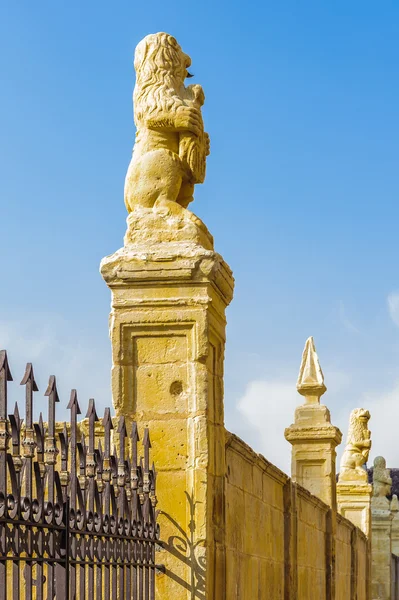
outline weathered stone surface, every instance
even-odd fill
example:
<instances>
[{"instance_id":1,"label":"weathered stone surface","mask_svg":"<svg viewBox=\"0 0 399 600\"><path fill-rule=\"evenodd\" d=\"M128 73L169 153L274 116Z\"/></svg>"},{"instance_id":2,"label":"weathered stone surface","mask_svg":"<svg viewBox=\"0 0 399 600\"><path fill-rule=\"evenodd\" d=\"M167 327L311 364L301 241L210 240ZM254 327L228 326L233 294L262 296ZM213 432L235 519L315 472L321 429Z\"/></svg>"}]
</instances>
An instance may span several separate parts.
<instances>
[{"instance_id":1,"label":"weathered stone surface","mask_svg":"<svg viewBox=\"0 0 399 600\"><path fill-rule=\"evenodd\" d=\"M348 431L347 440L344 452L341 458L339 480L341 482L360 482L367 483L368 477L366 466L371 446L371 435L368 429L368 422L370 418L370 412L362 408L356 408L351 412Z\"/></svg>"},{"instance_id":2,"label":"weathered stone surface","mask_svg":"<svg viewBox=\"0 0 399 600\"><path fill-rule=\"evenodd\" d=\"M365 467L371 446L371 437L368 428L368 422L371 414L363 408L353 409L350 416L346 447L341 460L337 489L337 502L339 512L351 521L369 537L371 533L371 501L372 487L368 482L368 475Z\"/></svg>"},{"instance_id":3,"label":"weathered stone surface","mask_svg":"<svg viewBox=\"0 0 399 600\"><path fill-rule=\"evenodd\" d=\"M327 389L324 383L324 376L319 361L315 346L313 337L309 337L305 345L303 353L302 360L297 383L297 389L300 394L304 396L307 403L319 403L320 396L325 393L326 389Z\"/></svg>"},{"instance_id":4,"label":"weathered stone surface","mask_svg":"<svg viewBox=\"0 0 399 600\"><path fill-rule=\"evenodd\" d=\"M183 86L190 60L172 36L162 33L148 36L139 45L135 54L136 84L134 95L137 139L125 183L125 202L129 213L123 248L101 262L101 273L112 293L110 332L112 347L112 391L116 414L138 421L140 434L146 426L151 430L152 452L158 473L157 486L163 547L156 559L166 567L165 573L157 575L157 600L269 600L355 597L365 599L368 540L348 521L340 517L340 543L346 561L335 576L336 513L335 508L335 446L341 442L341 432L331 424L329 409L319 403L326 388L312 337L306 343L297 388L306 400L295 412L295 422L285 433L293 448L293 478L300 486L224 428L223 379L226 309L232 299L234 282L230 268L214 250L213 239L203 222L186 208L193 198L194 185L203 181L210 141L203 127L201 108L205 98L201 86ZM341 595L335 596L335 583Z\"/></svg>"},{"instance_id":5,"label":"weathered stone surface","mask_svg":"<svg viewBox=\"0 0 399 600\"><path fill-rule=\"evenodd\" d=\"M386 468L386 462L384 457L379 456L374 459L373 472L373 480L372 484L373 488L372 506L373 510L379 507L384 510L389 508L390 504L387 496L391 494L392 480L390 474L390 470Z\"/></svg>"},{"instance_id":6,"label":"weathered stone surface","mask_svg":"<svg viewBox=\"0 0 399 600\"><path fill-rule=\"evenodd\" d=\"M136 83L134 91L134 118L137 131L133 155L127 174L125 184L125 203L129 213L137 207L152 208L156 205L168 206L185 209L193 199L194 185L203 182L205 177L205 163L210 147L208 134L204 132L201 110L205 97L201 86L197 84L185 87L185 80L189 74L187 70L191 63L190 57L184 53L174 37L163 32L146 36L138 45L135 52L134 65L136 72Z\"/></svg>"}]
</instances>

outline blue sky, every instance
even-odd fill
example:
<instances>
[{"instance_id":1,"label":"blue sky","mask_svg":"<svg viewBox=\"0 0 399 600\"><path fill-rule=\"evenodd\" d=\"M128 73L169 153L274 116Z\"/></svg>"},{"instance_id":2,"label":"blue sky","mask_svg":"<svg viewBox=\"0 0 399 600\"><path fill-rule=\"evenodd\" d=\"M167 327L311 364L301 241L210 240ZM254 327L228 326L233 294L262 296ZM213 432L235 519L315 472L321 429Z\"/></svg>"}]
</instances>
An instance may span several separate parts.
<instances>
[{"instance_id":1,"label":"blue sky","mask_svg":"<svg viewBox=\"0 0 399 600\"><path fill-rule=\"evenodd\" d=\"M2 265L0 304L0 345L8 348L16 379L22 378L24 361L33 360L42 394L49 373L57 374L64 404L71 387L77 387L84 405L93 394L102 407L110 401L109 382L110 354L107 327L110 295L97 270L101 258L121 247L125 226L123 185L134 137L131 97L134 83L132 59L135 46L145 34L164 30L173 34L193 59L194 81L202 84L206 94L204 116L212 147L206 183L197 187L193 208L213 233L217 248L231 266L236 278L236 295L228 312L228 343L226 355L226 424L287 471L290 448L281 431L292 422L294 406L301 400L294 390L303 344L313 334L329 390L325 398L335 423L345 430L350 409L363 404L372 411L373 455L385 453L391 465L399 466L399 448L395 442L399 412L399 282L398 265L399 45L399 5L395 2L246 2L130 2L22 0L0 3L0 50L2 75L0 157L0 245ZM10 398L22 397L15 384Z\"/></svg>"}]
</instances>

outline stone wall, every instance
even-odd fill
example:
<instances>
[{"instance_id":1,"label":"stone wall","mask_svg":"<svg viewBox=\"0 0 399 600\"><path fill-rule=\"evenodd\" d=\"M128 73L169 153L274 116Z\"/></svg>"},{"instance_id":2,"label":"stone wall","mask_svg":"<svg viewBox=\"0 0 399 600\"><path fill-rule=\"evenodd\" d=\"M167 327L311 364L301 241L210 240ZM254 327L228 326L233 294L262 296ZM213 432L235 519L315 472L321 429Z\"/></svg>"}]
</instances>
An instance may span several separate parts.
<instances>
[{"instance_id":1,"label":"stone wall","mask_svg":"<svg viewBox=\"0 0 399 600\"><path fill-rule=\"evenodd\" d=\"M353 598L365 600L367 596L367 578L368 544L366 536L349 521L339 514L333 515L330 507L299 485L292 482L290 478L262 456L257 454L234 434L226 433L226 485L225 489L226 523L226 596L227 600L249 599L254 600L285 599L349 600ZM332 535L334 515L336 520L336 536Z\"/></svg>"}]
</instances>

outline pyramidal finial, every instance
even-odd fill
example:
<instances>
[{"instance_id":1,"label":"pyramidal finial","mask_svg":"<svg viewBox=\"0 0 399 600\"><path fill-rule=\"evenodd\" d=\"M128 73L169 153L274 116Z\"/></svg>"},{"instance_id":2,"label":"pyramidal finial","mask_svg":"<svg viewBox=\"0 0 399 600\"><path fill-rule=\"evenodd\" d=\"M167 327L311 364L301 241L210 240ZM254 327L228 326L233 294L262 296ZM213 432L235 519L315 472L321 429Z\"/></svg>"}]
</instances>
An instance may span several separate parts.
<instances>
[{"instance_id":1,"label":"pyramidal finial","mask_svg":"<svg viewBox=\"0 0 399 600\"><path fill-rule=\"evenodd\" d=\"M297 383L297 389L300 394L306 397L309 403L318 403L321 395L323 395L327 389L324 383L324 378L316 350L313 337L309 337L306 341Z\"/></svg>"}]
</instances>

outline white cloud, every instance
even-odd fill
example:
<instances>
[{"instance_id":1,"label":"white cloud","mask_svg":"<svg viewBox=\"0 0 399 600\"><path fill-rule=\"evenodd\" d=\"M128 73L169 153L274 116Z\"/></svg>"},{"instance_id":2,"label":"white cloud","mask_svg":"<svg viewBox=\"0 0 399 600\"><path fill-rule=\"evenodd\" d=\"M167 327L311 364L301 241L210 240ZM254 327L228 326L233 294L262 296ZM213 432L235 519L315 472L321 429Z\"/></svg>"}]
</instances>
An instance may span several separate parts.
<instances>
[{"instance_id":1,"label":"white cloud","mask_svg":"<svg viewBox=\"0 0 399 600\"><path fill-rule=\"evenodd\" d=\"M234 426L233 431L243 438L245 442L250 444L254 450L261 453L269 460L287 474L291 474L291 445L284 439L284 430L294 422L295 410L304 400L297 392L295 379L287 379L255 380L248 384L243 395L237 403L237 409L243 420L233 419ZM326 382L328 390L322 401L330 408L332 424L340 428L343 434L343 442L337 450L339 459L344 447L350 412L360 403L341 405L338 411L337 406L340 397L346 396L353 380L348 373L336 369L326 368L327 375ZM368 409L370 403L364 400L363 404Z\"/></svg>"},{"instance_id":2,"label":"white cloud","mask_svg":"<svg viewBox=\"0 0 399 600\"><path fill-rule=\"evenodd\" d=\"M284 429L293 422L295 409L299 403L294 381L290 382L277 380L273 381L258 380L249 383L242 397L237 404L237 409L247 420L257 434L259 447L253 448L258 452L262 453L266 458L287 473L290 473L291 447L284 437ZM236 433L240 436L240 432L236 427ZM253 441L245 439L248 444Z\"/></svg>"},{"instance_id":3,"label":"white cloud","mask_svg":"<svg viewBox=\"0 0 399 600\"><path fill-rule=\"evenodd\" d=\"M234 432L243 436L244 441L252 445L255 450L261 453L269 460L288 474L290 474L291 447L284 437L284 429L294 421L294 413L301 400L296 391L294 382L279 380L257 380L249 383L242 397L236 406L241 416L245 417L245 422L236 422ZM369 425L372 436L372 447L369 463L370 467L375 456L382 455L386 458L389 467L399 467L398 425L399 421L399 381L391 389L382 393L365 394L358 399L341 406L339 412L335 409L331 419L333 424L339 427L344 435L341 445L337 448L338 452L337 471L339 467L339 460L344 450L350 412L357 407L367 408L372 413ZM331 382L335 381L333 395L347 385L349 380L344 373L337 372L335 377L329 377ZM334 408L335 402L326 395L323 399L329 408Z\"/></svg>"},{"instance_id":4,"label":"white cloud","mask_svg":"<svg viewBox=\"0 0 399 600\"><path fill-rule=\"evenodd\" d=\"M391 292L393 293L389 294L387 300L390 316L394 323L399 327L399 292Z\"/></svg>"}]
</instances>

